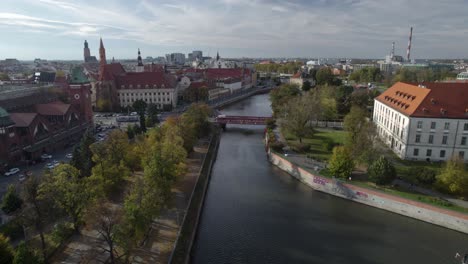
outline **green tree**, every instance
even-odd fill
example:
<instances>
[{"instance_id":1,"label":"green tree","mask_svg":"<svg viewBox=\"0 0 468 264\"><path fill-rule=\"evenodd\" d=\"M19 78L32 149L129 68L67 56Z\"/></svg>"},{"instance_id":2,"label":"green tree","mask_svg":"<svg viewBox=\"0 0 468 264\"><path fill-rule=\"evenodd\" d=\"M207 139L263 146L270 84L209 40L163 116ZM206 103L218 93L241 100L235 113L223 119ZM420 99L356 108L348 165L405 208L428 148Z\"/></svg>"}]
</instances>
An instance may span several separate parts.
<instances>
[{"instance_id":1,"label":"green tree","mask_svg":"<svg viewBox=\"0 0 468 264\"><path fill-rule=\"evenodd\" d=\"M462 159L457 157L454 157L447 161L444 167L441 171L439 175L436 176L436 186L440 189L444 191L452 194L461 196L467 198L468 196L468 174L465 169L465 166Z\"/></svg>"},{"instance_id":2,"label":"green tree","mask_svg":"<svg viewBox=\"0 0 468 264\"><path fill-rule=\"evenodd\" d=\"M78 146L74 149L73 153L73 157L70 163L72 166L80 170L81 177L87 177L91 175L91 170L94 165L92 158L92 153L90 147L96 141L94 136L91 130L87 130L83 136Z\"/></svg>"},{"instance_id":3,"label":"green tree","mask_svg":"<svg viewBox=\"0 0 468 264\"><path fill-rule=\"evenodd\" d=\"M395 168L390 161L383 156L381 156L369 166L368 173L369 178L374 182L379 185L383 185L391 183L395 178L396 176L396 172Z\"/></svg>"},{"instance_id":4,"label":"green tree","mask_svg":"<svg viewBox=\"0 0 468 264\"><path fill-rule=\"evenodd\" d=\"M314 94L308 94L310 95L297 97L290 100L286 104L282 113L282 120L284 127L290 132L294 134L298 138L300 143L302 143L302 139L306 136L312 134L313 130L310 124L310 122L317 119L320 107L318 100Z\"/></svg>"},{"instance_id":5,"label":"green tree","mask_svg":"<svg viewBox=\"0 0 468 264\"><path fill-rule=\"evenodd\" d=\"M14 255L13 264L36 264L43 263L42 259L35 254L34 251L27 246L23 240L22 242L20 242L16 249L16 251Z\"/></svg>"},{"instance_id":6,"label":"green tree","mask_svg":"<svg viewBox=\"0 0 468 264\"><path fill-rule=\"evenodd\" d=\"M335 176L337 177L346 179L350 176L354 168L354 162L350 153L345 147L341 146L338 146L333 148L333 153L330 159L328 166L329 171Z\"/></svg>"},{"instance_id":7,"label":"green tree","mask_svg":"<svg viewBox=\"0 0 468 264\"><path fill-rule=\"evenodd\" d=\"M158 115L159 111L156 104L152 103L149 103L147 107L147 120L146 118L147 123L147 127L152 127L156 124L159 123Z\"/></svg>"},{"instance_id":8,"label":"green tree","mask_svg":"<svg viewBox=\"0 0 468 264\"><path fill-rule=\"evenodd\" d=\"M84 212L88 205L92 197L90 192L87 187L86 178L80 178L79 170L68 164L61 164L50 173L46 175L44 180L40 187L40 192L43 194L51 195L53 201L58 207L65 211L72 220L72 222L76 232L81 222Z\"/></svg>"},{"instance_id":9,"label":"green tree","mask_svg":"<svg viewBox=\"0 0 468 264\"><path fill-rule=\"evenodd\" d=\"M146 131L145 116L145 112L147 108L147 103L144 101L140 99L138 100L136 100L132 105L133 109L137 112L140 118L140 127L144 132Z\"/></svg>"},{"instance_id":10,"label":"green tree","mask_svg":"<svg viewBox=\"0 0 468 264\"><path fill-rule=\"evenodd\" d=\"M9 239L2 234L0 232L0 264L8 264L12 263L13 259L13 249L10 244L9 241Z\"/></svg>"},{"instance_id":11,"label":"green tree","mask_svg":"<svg viewBox=\"0 0 468 264\"><path fill-rule=\"evenodd\" d=\"M2 200L1 208L5 213L9 214L14 212L20 208L23 202L19 196L17 195L15 186L12 184L10 184L7 189L7 191L4 196Z\"/></svg>"},{"instance_id":12,"label":"green tree","mask_svg":"<svg viewBox=\"0 0 468 264\"><path fill-rule=\"evenodd\" d=\"M378 156L379 150L375 147L375 143L377 135L375 125L366 118L366 111L358 106L352 106L351 110L349 114L345 116L344 123L344 127L347 132L346 141L346 145L357 162L361 164L371 164Z\"/></svg>"},{"instance_id":13,"label":"green tree","mask_svg":"<svg viewBox=\"0 0 468 264\"><path fill-rule=\"evenodd\" d=\"M297 85L289 84L284 84L279 87L275 89L273 89L270 93L270 98L272 107L274 114L276 114L280 112L282 107L291 99L295 97L300 95L300 90L298 86Z\"/></svg>"},{"instance_id":14,"label":"green tree","mask_svg":"<svg viewBox=\"0 0 468 264\"><path fill-rule=\"evenodd\" d=\"M333 79L334 77L332 73L330 68L326 67L323 67L318 70L316 74L316 79L317 85L333 84Z\"/></svg>"},{"instance_id":15,"label":"green tree","mask_svg":"<svg viewBox=\"0 0 468 264\"><path fill-rule=\"evenodd\" d=\"M319 118L326 120L333 120L337 118L337 107L336 94L335 87L326 85L327 86L321 86L317 87L316 92L318 92L318 95L320 99L321 111L321 117Z\"/></svg>"},{"instance_id":16,"label":"green tree","mask_svg":"<svg viewBox=\"0 0 468 264\"><path fill-rule=\"evenodd\" d=\"M362 128L366 125L367 121L366 119L367 113L363 108L356 106L352 106L349 114L345 116L344 121L344 128L348 133L348 142L352 144L357 138Z\"/></svg>"},{"instance_id":17,"label":"green tree","mask_svg":"<svg viewBox=\"0 0 468 264\"><path fill-rule=\"evenodd\" d=\"M302 91L305 91L306 92L310 90L311 89L311 85L310 81L304 81L302 87Z\"/></svg>"}]
</instances>

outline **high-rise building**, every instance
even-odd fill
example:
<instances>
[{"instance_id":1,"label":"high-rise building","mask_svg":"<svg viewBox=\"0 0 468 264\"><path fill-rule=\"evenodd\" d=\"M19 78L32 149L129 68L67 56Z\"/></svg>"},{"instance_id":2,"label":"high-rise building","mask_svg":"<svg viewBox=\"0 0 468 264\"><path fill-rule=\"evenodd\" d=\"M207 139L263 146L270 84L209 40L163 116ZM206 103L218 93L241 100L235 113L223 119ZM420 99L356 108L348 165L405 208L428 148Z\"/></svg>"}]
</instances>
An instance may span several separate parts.
<instances>
[{"instance_id":1,"label":"high-rise building","mask_svg":"<svg viewBox=\"0 0 468 264\"><path fill-rule=\"evenodd\" d=\"M185 54L181 53L172 53L170 54L166 54L166 60L168 64L176 64L181 65L185 64Z\"/></svg>"}]
</instances>

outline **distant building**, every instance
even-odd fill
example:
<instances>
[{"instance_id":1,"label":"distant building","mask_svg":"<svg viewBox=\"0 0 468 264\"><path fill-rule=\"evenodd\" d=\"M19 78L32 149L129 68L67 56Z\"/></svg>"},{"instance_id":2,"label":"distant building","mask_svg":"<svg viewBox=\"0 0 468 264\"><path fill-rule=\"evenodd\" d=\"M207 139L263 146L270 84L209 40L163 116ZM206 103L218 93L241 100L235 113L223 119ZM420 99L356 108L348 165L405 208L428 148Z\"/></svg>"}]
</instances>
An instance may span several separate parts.
<instances>
[{"instance_id":1,"label":"distant building","mask_svg":"<svg viewBox=\"0 0 468 264\"><path fill-rule=\"evenodd\" d=\"M91 56L91 53L88 44L87 40L85 40L84 45L84 62L87 63L97 63L97 60L95 56Z\"/></svg>"},{"instance_id":2,"label":"distant building","mask_svg":"<svg viewBox=\"0 0 468 264\"><path fill-rule=\"evenodd\" d=\"M311 85L311 86L315 86L315 81L312 77L308 77L307 73L299 72L289 78L289 83L298 85L301 88L303 86L304 82L308 81Z\"/></svg>"},{"instance_id":3,"label":"distant building","mask_svg":"<svg viewBox=\"0 0 468 264\"><path fill-rule=\"evenodd\" d=\"M457 80L468 80L468 72L462 72L461 74L460 72L457 76Z\"/></svg>"},{"instance_id":4,"label":"distant building","mask_svg":"<svg viewBox=\"0 0 468 264\"><path fill-rule=\"evenodd\" d=\"M457 156L468 162L468 83L431 83L413 84L398 82L375 99L374 106L373 120L377 127L377 131L383 142L388 145L401 159L441 161L449 159L453 156Z\"/></svg>"},{"instance_id":5,"label":"distant building","mask_svg":"<svg viewBox=\"0 0 468 264\"><path fill-rule=\"evenodd\" d=\"M185 64L185 55L182 53L171 53L166 55L166 61L168 64L172 64L181 65Z\"/></svg>"}]
</instances>

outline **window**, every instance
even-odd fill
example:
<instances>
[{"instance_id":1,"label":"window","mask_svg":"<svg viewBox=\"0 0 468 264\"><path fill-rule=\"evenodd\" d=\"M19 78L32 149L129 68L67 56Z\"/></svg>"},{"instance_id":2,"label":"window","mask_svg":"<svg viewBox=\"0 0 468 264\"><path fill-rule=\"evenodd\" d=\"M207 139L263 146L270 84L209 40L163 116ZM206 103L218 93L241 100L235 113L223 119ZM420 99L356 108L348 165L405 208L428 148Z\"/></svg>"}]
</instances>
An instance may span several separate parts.
<instances>
[{"instance_id":1,"label":"window","mask_svg":"<svg viewBox=\"0 0 468 264\"><path fill-rule=\"evenodd\" d=\"M419 154L419 149L415 148L413 152L414 157L415 156L418 156Z\"/></svg>"},{"instance_id":2,"label":"window","mask_svg":"<svg viewBox=\"0 0 468 264\"><path fill-rule=\"evenodd\" d=\"M435 129L436 127L436 122L431 122L431 129Z\"/></svg>"},{"instance_id":3,"label":"window","mask_svg":"<svg viewBox=\"0 0 468 264\"><path fill-rule=\"evenodd\" d=\"M418 121L417 124L417 128L419 129L423 128L422 127L423 122L422 121Z\"/></svg>"},{"instance_id":4,"label":"window","mask_svg":"<svg viewBox=\"0 0 468 264\"><path fill-rule=\"evenodd\" d=\"M461 145L466 145L466 141L467 137L462 137L461 140Z\"/></svg>"},{"instance_id":5,"label":"window","mask_svg":"<svg viewBox=\"0 0 468 264\"><path fill-rule=\"evenodd\" d=\"M429 144L433 144L434 135L429 135L429 139L428 142Z\"/></svg>"},{"instance_id":6,"label":"window","mask_svg":"<svg viewBox=\"0 0 468 264\"><path fill-rule=\"evenodd\" d=\"M449 122L445 122L444 126L444 130L449 130L450 127L450 123Z\"/></svg>"},{"instance_id":7,"label":"window","mask_svg":"<svg viewBox=\"0 0 468 264\"><path fill-rule=\"evenodd\" d=\"M442 144L446 145L444 144L447 144L448 137L447 136L443 136L442 143Z\"/></svg>"},{"instance_id":8,"label":"window","mask_svg":"<svg viewBox=\"0 0 468 264\"><path fill-rule=\"evenodd\" d=\"M464 126L464 131L468 131L468 123L465 123Z\"/></svg>"},{"instance_id":9,"label":"window","mask_svg":"<svg viewBox=\"0 0 468 264\"><path fill-rule=\"evenodd\" d=\"M440 150L440 158L444 158L446 153L446 151L444 150Z\"/></svg>"},{"instance_id":10,"label":"window","mask_svg":"<svg viewBox=\"0 0 468 264\"><path fill-rule=\"evenodd\" d=\"M415 140L416 143L419 143L421 138L421 135L417 134Z\"/></svg>"},{"instance_id":11,"label":"window","mask_svg":"<svg viewBox=\"0 0 468 264\"><path fill-rule=\"evenodd\" d=\"M426 154L427 157L430 157L432 154L432 149L427 149Z\"/></svg>"},{"instance_id":12,"label":"window","mask_svg":"<svg viewBox=\"0 0 468 264\"><path fill-rule=\"evenodd\" d=\"M5 127L0 127L0 134L5 134L6 132L6 131Z\"/></svg>"},{"instance_id":13,"label":"window","mask_svg":"<svg viewBox=\"0 0 468 264\"><path fill-rule=\"evenodd\" d=\"M459 157L462 159L464 159L465 152L463 151L459 151Z\"/></svg>"}]
</instances>

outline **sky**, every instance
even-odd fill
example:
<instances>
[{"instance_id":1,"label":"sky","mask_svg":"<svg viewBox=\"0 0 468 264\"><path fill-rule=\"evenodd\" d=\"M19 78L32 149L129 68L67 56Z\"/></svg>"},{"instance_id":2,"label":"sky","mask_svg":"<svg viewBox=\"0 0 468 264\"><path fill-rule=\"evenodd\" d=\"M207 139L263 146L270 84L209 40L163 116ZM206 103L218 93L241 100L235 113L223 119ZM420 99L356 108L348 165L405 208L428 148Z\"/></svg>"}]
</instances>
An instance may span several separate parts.
<instances>
[{"instance_id":1,"label":"sky","mask_svg":"<svg viewBox=\"0 0 468 264\"><path fill-rule=\"evenodd\" d=\"M468 58L468 0L255 0L102 0L0 0L0 59L13 58L28 60L36 58L49 59L83 59L83 41L88 40L92 55L98 56L99 38L103 39L108 59L113 57L117 59L136 58L139 47L143 57L150 56L156 57L173 52L189 53L193 50L202 50L205 56L216 56L217 51L225 58L242 57L299 57L320 58L325 57L348 58L383 58L390 53L392 42L395 42L396 54L406 56L406 51L410 26L414 27L411 57L416 59L429 58Z\"/></svg>"}]
</instances>

